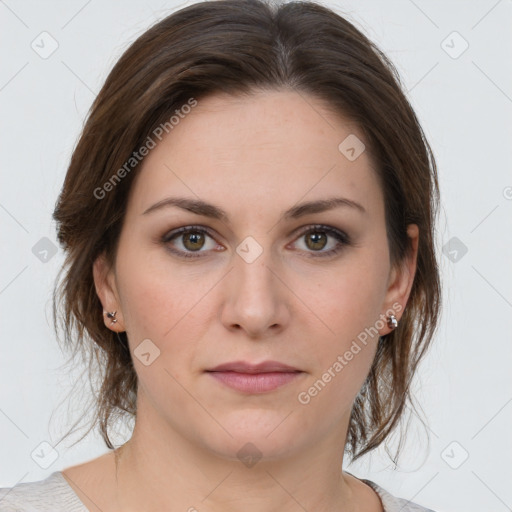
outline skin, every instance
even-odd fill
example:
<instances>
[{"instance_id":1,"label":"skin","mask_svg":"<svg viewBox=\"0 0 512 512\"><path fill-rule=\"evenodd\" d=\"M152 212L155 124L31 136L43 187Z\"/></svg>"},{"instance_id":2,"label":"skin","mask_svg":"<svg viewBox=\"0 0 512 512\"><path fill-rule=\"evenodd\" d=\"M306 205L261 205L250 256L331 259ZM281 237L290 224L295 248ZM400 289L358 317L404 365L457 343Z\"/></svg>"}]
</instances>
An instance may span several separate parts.
<instances>
[{"instance_id":1,"label":"skin","mask_svg":"<svg viewBox=\"0 0 512 512\"><path fill-rule=\"evenodd\" d=\"M391 268L384 216L384 198L367 151L351 162L337 148L350 133L365 141L356 127L328 109L315 98L283 90L258 92L244 98L217 94L202 100L146 157L132 188L113 268L101 257L93 264L96 289L105 311L117 311L115 324L105 317L107 328L127 333L132 353L142 341L148 338L161 353L148 367L133 357L139 383L136 425L131 439L114 453L118 456L117 473L113 452L62 472L90 510L115 510L284 511L382 511L377 493L361 481L340 470L351 407L373 361L378 337L372 338L308 404L300 404L297 394L311 387L364 330L374 325L395 304L406 307L416 268L418 229L414 224L407 228L414 252L399 268ZM243 360L256 363L270 358L301 369L303 373L289 384L265 394L242 394L216 381L204 370L224 362ZM229 214L229 221L216 220L171 206L143 214L152 205L172 195L202 200L219 206ZM365 214L351 207L341 207L287 221L281 213L300 202L342 196L362 204ZM329 225L348 234L352 242L328 258L317 255L337 246L336 238L326 232L317 244L300 231L315 224ZM177 228L193 225L209 228L212 236L187 244L184 236L162 243L162 236ZM235 250L248 235L254 238L264 252L249 264ZM236 453L250 441L263 456L250 468L239 460ZM170 252L169 247L186 252L199 247L202 257L184 258ZM381 336L391 331L384 321L378 330Z\"/></svg>"}]
</instances>

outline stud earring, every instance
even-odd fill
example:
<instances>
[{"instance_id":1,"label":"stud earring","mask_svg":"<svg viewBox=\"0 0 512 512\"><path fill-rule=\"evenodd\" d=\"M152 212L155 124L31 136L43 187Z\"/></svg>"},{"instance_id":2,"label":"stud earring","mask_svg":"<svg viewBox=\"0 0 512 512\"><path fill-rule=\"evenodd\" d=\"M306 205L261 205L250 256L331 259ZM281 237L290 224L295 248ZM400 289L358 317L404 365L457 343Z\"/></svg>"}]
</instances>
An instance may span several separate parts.
<instances>
[{"instance_id":1,"label":"stud earring","mask_svg":"<svg viewBox=\"0 0 512 512\"><path fill-rule=\"evenodd\" d=\"M105 312L106 316L110 319L112 324L116 323L117 321L117 319L115 318L117 311L113 311L115 312Z\"/></svg>"},{"instance_id":2,"label":"stud earring","mask_svg":"<svg viewBox=\"0 0 512 512\"><path fill-rule=\"evenodd\" d=\"M388 316L387 323L389 328L394 329L398 326L398 322L394 314L392 314Z\"/></svg>"}]
</instances>

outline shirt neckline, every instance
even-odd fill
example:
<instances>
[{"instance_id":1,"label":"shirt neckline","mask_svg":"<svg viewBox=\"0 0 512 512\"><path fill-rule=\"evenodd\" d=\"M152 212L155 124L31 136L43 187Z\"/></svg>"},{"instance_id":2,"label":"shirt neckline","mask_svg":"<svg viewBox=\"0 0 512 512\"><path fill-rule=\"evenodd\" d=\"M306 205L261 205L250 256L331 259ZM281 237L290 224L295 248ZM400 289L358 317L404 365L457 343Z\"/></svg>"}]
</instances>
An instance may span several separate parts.
<instances>
[{"instance_id":1,"label":"shirt neckline","mask_svg":"<svg viewBox=\"0 0 512 512\"><path fill-rule=\"evenodd\" d=\"M76 512L89 512L89 510L83 502L70 484L64 476L62 471L56 471L51 474L49 478L55 478L61 485L65 487L71 500L74 501L70 504L77 507L80 507L80 511Z\"/></svg>"},{"instance_id":2,"label":"shirt neckline","mask_svg":"<svg viewBox=\"0 0 512 512\"><path fill-rule=\"evenodd\" d=\"M371 480L360 478L347 471L345 472L364 483L374 490L380 499L384 512L394 512L396 509L396 498L387 491ZM72 496L73 501L72 505L82 508L84 512L88 511L88 509L78 495L64 476L62 471L56 471L49 476L49 479L56 478L67 490L69 495Z\"/></svg>"}]
</instances>

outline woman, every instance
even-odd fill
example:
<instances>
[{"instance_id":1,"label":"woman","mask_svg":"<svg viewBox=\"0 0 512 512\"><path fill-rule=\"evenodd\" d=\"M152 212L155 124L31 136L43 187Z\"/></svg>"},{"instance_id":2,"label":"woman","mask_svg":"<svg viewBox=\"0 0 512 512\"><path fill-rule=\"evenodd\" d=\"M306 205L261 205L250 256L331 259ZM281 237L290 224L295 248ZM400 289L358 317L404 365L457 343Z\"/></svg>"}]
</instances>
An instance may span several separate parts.
<instances>
[{"instance_id":1,"label":"woman","mask_svg":"<svg viewBox=\"0 0 512 512\"><path fill-rule=\"evenodd\" d=\"M433 241L438 201L438 185L434 158L415 115L402 92L392 64L349 22L321 5L293 2L275 7L259 1L225 0L193 4L171 15L144 33L119 59L95 101L72 159L54 213L60 242L67 253L66 272L57 293L64 306L61 318L66 342L103 370L96 417L109 452L91 461L55 472L44 481L20 484L2 492L2 510L130 511L333 510L395 511L428 510L392 495L374 482L360 479L341 469L345 452L354 460L381 445L398 425L411 398L410 382L435 333L440 305L440 283ZM115 450L108 435L113 418L123 412L136 418L131 440Z\"/></svg>"}]
</instances>

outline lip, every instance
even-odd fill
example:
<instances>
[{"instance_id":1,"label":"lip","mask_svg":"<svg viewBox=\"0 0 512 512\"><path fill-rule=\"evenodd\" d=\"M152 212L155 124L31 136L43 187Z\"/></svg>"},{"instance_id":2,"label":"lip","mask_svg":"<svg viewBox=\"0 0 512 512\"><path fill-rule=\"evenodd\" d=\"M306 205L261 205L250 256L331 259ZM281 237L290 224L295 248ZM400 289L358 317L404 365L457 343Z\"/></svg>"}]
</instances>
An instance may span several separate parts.
<instances>
[{"instance_id":1,"label":"lip","mask_svg":"<svg viewBox=\"0 0 512 512\"><path fill-rule=\"evenodd\" d=\"M243 393L256 394L269 392L277 389L293 381L303 372L291 366L275 361L266 361L257 364L253 364L241 361L236 361L219 365L206 372L214 378L214 379L231 388Z\"/></svg>"},{"instance_id":2,"label":"lip","mask_svg":"<svg viewBox=\"0 0 512 512\"><path fill-rule=\"evenodd\" d=\"M255 364L242 361L235 361L221 364L208 370L210 372L222 372L229 371L250 374L262 373L279 372L297 372L301 371L296 368L277 361L268 360Z\"/></svg>"}]
</instances>

